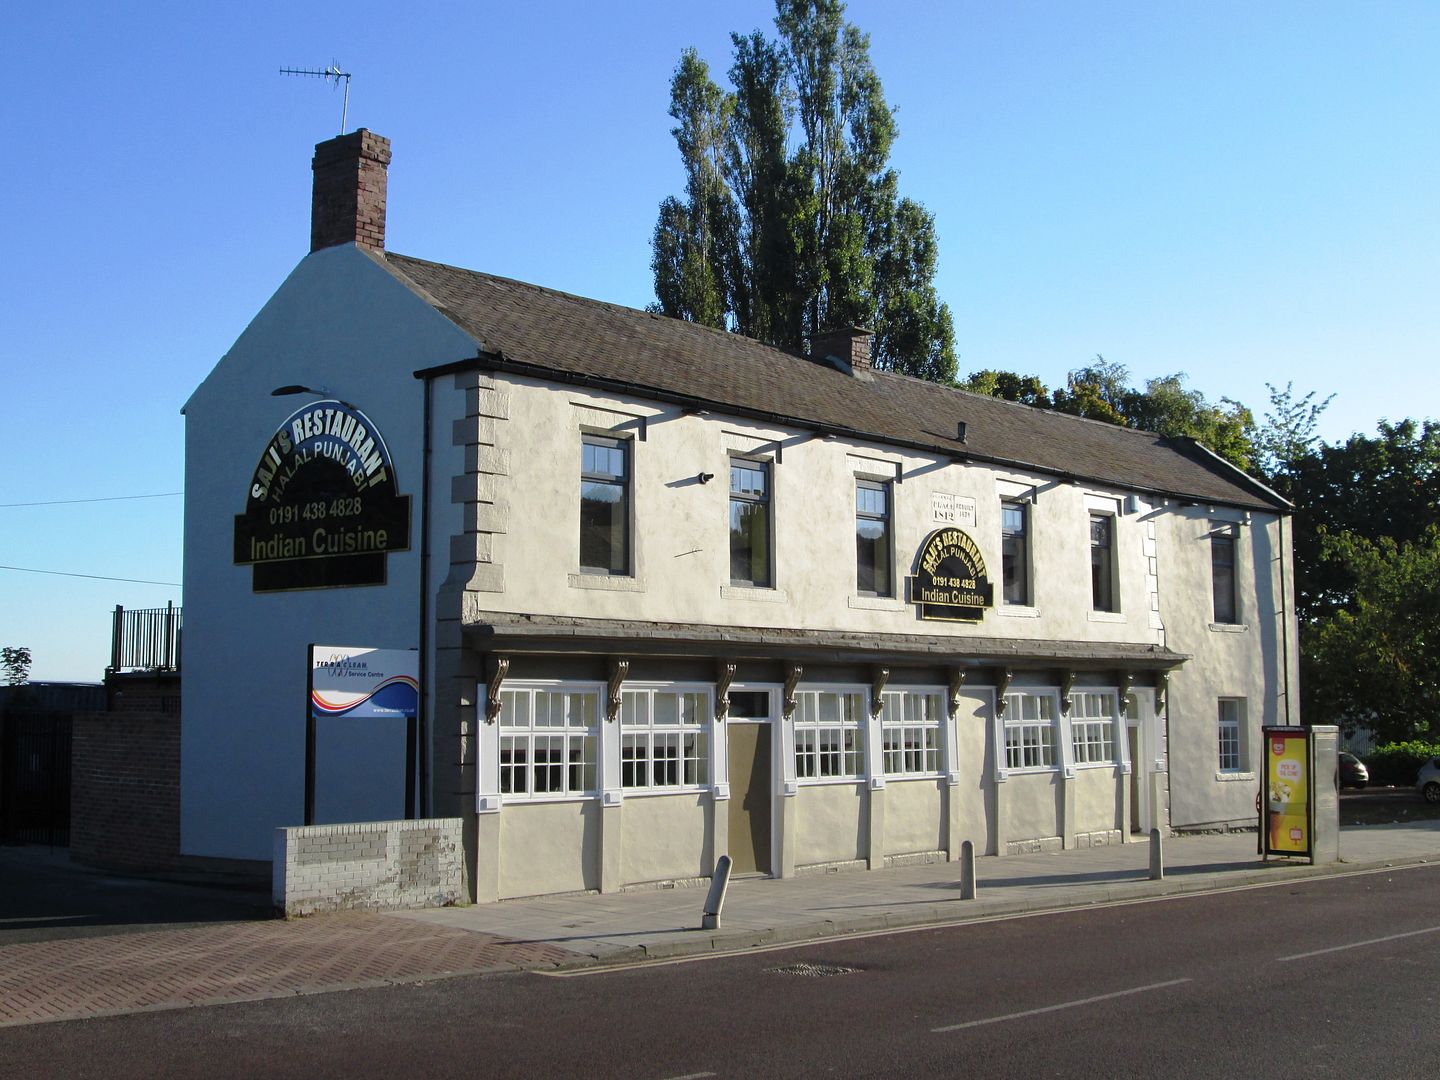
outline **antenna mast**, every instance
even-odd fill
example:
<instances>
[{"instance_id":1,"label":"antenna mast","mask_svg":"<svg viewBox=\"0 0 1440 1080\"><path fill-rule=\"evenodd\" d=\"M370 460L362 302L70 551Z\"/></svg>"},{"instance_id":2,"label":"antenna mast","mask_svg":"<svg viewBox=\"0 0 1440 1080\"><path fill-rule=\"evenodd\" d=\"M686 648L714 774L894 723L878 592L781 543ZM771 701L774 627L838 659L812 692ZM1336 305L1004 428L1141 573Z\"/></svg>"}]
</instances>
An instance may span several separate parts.
<instances>
[{"instance_id":1,"label":"antenna mast","mask_svg":"<svg viewBox=\"0 0 1440 1080\"><path fill-rule=\"evenodd\" d=\"M342 119L339 134L343 135L347 126L348 112L348 94L352 73L341 71L333 60L329 68L323 69L306 69L280 68L281 75L319 77L328 82L333 79L338 87L344 81L344 91L342 109Z\"/></svg>"}]
</instances>

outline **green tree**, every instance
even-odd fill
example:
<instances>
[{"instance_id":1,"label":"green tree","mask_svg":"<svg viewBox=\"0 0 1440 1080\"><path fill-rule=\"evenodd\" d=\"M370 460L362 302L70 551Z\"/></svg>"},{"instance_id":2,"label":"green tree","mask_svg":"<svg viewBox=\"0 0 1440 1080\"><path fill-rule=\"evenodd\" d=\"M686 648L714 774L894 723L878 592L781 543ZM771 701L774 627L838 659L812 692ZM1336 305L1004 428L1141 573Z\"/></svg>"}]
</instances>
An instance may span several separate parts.
<instances>
[{"instance_id":1,"label":"green tree","mask_svg":"<svg viewBox=\"0 0 1440 1080\"><path fill-rule=\"evenodd\" d=\"M7 646L0 649L0 668L8 686L22 686L28 683L29 671L31 664L31 652L29 648Z\"/></svg>"},{"instance_id":2,"label":"green tree","mask_svg":"<svg viewBox=\"0 0 1440 1080\"><path fill-rule=\"evenodd\" d=\"M1089 364L1068 373L1066 387L1050 393L1036 376L986 369L973 373L961 388L1134 429L1149 431L1168 437L1191 437L1241 469L1251 469L1255 457L1253 416L1243 404L1225 397L1213 404L1199 391L1186 388L1183 372L1149 380L1142 391L1131 386L1128 368L1098 355Z\"/></svg>"},{"instance_id":3,"label":"green tree","mask_svg":"<svg viewBox=\"0 0 1440 1080\"><path fill-rule=\"evenodd\" d=\"M898 175L887 165L897 126L869 54L869 37L847 22L841 0L776 0L778 40L732 34L731 90L721 90L693 49L684 53L672 79L670 112L686 175L685 196L663 201L651 245L657 311L741 333L798 353L817 333L851 324L874 329L874 366L942 382L954 381L955 365L952 319L934 291L937 248L933 215L898 194Z\"/></svg>"},{"instance_id":4,"label":"green tree","mask_svg":"<svg viewBox=\"0 0 1440 1080\"><path fill-rule=\"evenodd\" d=\"M1312 445L1276 474L1276 488L1295 504L1294 551L1297 614L1303 627L1343 609L1354 609L1357 581L1350 560L1325 557L1325 537L1346 534L1376 543L1387 537L1401 544L1417 542L1432 527L1440 526L1440 423L1407 419L1398 423L1380 422L1375 438L1356 433L1342 443Z\"/></svg>"},{"instance_id":5,"label":"green tree","mask_svg":"<svg viewBox=\"0 0 1440 1080\"><path fill-rule=\"evenodd\" d=\"M992 369L983 369L970 374L967 380L958 384L961 389L1039 408L1053 409L1053 402L1049 390L1037 376L1020 374Z\"/></svg>"},{"instance_id":6,"label":"green tree","mask_svg":"<svg viewBox=\"0 0 1440 1080\"><path fill-rule=\"evenodd\" d=\"M1305 715L1310 722L1337 722L1351 729L1358 725L1369 727L1380 743L1440 736L1440 587L1440 528L1430 527L1414 540L1399 542L1387 536L1374 540L1353 533L1319 530L1323 560L1342 566L1353 584L1351 604L1315 621L1302 646L1302 684L1306 689Z\"/></svg>"}]
</instances>

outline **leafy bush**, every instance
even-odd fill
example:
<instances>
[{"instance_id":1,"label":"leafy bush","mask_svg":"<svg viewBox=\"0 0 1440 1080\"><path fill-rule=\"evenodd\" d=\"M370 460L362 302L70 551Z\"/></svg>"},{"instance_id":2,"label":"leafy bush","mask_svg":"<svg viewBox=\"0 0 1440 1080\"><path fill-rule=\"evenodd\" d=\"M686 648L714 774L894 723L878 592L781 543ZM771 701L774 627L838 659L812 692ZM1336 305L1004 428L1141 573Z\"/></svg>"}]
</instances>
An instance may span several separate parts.
<instances>
[{"instance_id":1,"label":"leafy bush","mask_svg":"<svg viewBox=\"0 0 1440 1080\"><path fill-rule=\"evenodd\" d=\"M1373 749L1362 758L1370 774L1370 782L1375 785L1409 786L1414 784L1419 770L1429 759L1440 755L1440 744L1413 740L1387 744Z\"/></svg>"}]
</instances>

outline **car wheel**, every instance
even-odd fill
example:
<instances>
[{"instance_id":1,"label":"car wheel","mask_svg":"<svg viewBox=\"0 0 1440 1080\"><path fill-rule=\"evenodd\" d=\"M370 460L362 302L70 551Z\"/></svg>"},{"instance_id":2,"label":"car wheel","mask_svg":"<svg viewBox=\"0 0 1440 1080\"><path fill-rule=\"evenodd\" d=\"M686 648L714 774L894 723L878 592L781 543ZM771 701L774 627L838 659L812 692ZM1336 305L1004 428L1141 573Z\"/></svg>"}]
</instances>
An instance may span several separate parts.
<instances>
[{"instance_id":1,"label":"car wheel","mask_svg":"<svg viewBox=\"0 0 1440 1080\"><path fill-rule=\"evenodd\" d=\"M1440 803L1440 782L1431 781L1426 784L1423 789L1423 795L1426 801L1433 804Z\"/></svg>"}]
</instances>

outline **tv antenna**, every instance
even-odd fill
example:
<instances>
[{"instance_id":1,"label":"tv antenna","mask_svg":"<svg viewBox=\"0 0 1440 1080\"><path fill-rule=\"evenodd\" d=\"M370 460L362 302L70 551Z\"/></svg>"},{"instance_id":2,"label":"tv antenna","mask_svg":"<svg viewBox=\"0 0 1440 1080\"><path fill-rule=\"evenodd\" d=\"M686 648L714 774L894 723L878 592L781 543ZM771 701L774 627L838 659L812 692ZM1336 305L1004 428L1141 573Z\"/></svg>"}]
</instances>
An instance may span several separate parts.
<instances>
[{"instance_id":1,"label":"tv antenna","mask_svg":"<svg viewBox=\"0 0 1440 1080\"><path fill-rule=\"evenodd\" d=\"M352 73L341 71L333 60L329 68L321 69L306 69L280 68L281 75L319 77L328 82L333 79L337 87L343 79L344 91L342 109L342 119L339 134L344 135L348 116L348 96L350 81Z\"/></svg>"}]
</instances>

